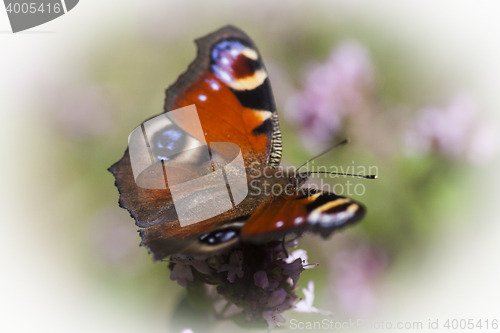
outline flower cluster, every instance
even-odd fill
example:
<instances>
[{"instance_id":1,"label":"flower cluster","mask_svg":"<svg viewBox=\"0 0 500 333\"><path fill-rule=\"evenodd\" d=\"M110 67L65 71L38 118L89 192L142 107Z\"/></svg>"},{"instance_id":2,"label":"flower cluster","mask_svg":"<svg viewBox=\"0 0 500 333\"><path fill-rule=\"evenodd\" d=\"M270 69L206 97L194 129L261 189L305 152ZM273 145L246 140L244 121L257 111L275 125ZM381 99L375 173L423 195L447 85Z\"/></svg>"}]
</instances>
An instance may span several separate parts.
<instances>
[{"instance_id":1,"label":"flower cluster","mask_svg":"<svg viewBox=\"0 0 500 333\"><path fill-rule=\"evenodd\" d=\"M342 121L345 116L355 114L366 105L372 93L374 86L374 68L367 50L359 44L353 41L341 43L332 53L325 63L313 65L306 75L302 90L291 98L285 111L290 121L294 123L300 124L306 142L312 142L315 146L329 142L340 130L342 126Z\"/></svg>"},{"instance_id":2,"label":"flower cluster","mask_svg":"<svg viewBox=\"0 0 500 333\"><path fill-rule=\"evenodd\" d=\"M104 85L89 83L77 87L60 82L53 87L48 86L41 89L45 98L50 97L47 102L50 112L47 113L55 128L65 139L76 140L83 140L98 136L108 135L115 130L115 114L117 101L114 98L109 88Z\"/></svg>"},{"instance_id":3,"label":"flower cluster","mask_svg":"<svg viewBox=\"0 0 500 333\"><path fill-rule=\"evenodd\" d=\"M378 284L381 276L387 273L388 265L388 261L386 249L376 247L367 240L362 238L355 238L348 241L332 258L330 263L331 275L331 285L334 299L335 299L340 311L345 315L352 317L367 317L373 315L379 306L378 291Z\"/></svg>"},{"instance_id":4,"label":"flower cluster","mask_svg":"<svg viewBox=\"0 0 500 333\"><path fill-rule=\"evenodd\" d=\"M481 163L491 158L495 153L497 149L498 138L497 131L489 124L482 122L478 114L478 106L469 95L461 93L454 96L444 105L440 107L436 106L423 108L418 112L417 117L406 137L406 143L408 151L421 154L435 152L454 160L460 159L475 163Z\"/></svg>"},{"instance_id":5,"label":"flower cluster","mask_svg":"<svg viewBox=\"0 0 500 333\"><path fill-rule=\"evenodd\" d=\"M191 283L201 282L205 284L205 289L215 314L220 317L225 318L242 315L250 322L257 321L266 321L270 330L281 323L286 321L281 314L285 311L293 308L300 312L313 312L325 314L329 313L312 307L314 296L314 283L310 282L307 289L303 289L305 299L300 301L295 292L298 288L297 283L301 272L305 269L318 266L307 264L307 252L299 249L289 254L288 249L297 246L297 239L285 242L274 241L263 245L243 243L225 253L207 258L197 258L179 254L171 256L170 265L171 273L170 278L177 281L179 285L185 286Z\"/></svg>"}]
</instances>

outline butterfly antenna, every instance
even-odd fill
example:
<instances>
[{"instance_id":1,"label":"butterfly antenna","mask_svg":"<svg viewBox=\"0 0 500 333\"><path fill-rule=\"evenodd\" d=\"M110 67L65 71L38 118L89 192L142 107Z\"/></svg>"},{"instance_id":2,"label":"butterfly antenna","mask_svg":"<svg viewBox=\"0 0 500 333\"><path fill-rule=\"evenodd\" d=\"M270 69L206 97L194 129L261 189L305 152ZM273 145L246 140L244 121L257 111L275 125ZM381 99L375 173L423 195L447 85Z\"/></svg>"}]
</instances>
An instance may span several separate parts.
<instances>
[{"instance_id":1,"label":"butterfly antenna","mask_svg":"<svg viewBox=\"0 0 500 333\"><path fill-rule=\"evenodd\" d=\"M313 160L333 150L350 142L350 139L347 138L342 141L338 143L319 154L308 160L302 165L297 169L297 172L303 167Z\"/></svg>"},{"instance_id":2,"label":"butterfly antenna","mask_svg":"<svg viewBox=\"0 0 500 333\"><path fill-rule=\"evenodd\" d=\"M312 174L332 174L337 175L350 176L363 178L368 179L376 179L379 177L376 175L368 175L352 174L346 173L328 172L316 172L312 171L314 172L308 172L306 173L308 176Z\"/></svg>"}]
</instances>

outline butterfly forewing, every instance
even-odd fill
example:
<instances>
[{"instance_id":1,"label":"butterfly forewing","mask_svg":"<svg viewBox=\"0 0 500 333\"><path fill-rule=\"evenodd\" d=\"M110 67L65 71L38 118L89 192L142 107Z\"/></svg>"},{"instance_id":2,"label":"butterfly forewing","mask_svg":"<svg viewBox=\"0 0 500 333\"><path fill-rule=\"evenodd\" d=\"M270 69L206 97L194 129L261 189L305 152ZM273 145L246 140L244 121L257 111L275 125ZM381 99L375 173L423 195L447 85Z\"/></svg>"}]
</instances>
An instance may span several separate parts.
<instances>
[{"instance_id":1,"label":"butterfly forewing","mask_svg":"<svg viewBox=\"0 0 500 333\"><path fill-rule=\"evenodd\" d=\"M248 36L238 29L228 26L197 40L198 56L185 73L167 90L164 110L168 118L170 111L195 104L201 125L202 131L196 131L188 119L183 119L182 115L172 118L168 128L155 128L153 133L146 133L151 139L170 133L184 136L186 142L202 142L210 148L212 142L227 142L236 144L241 149L247 174L268 167L278 167L281 156L281 137L275 105L268 77L259 52ZM127 149L122 159L109 168L115 177L120 194L120 205L128 210L135 219L138 226L145 228L141 230L142 244L154 253L155 259L159 260L172 253L181 252L195 252L193 245L198 242L199 237L219 226L250 214L263 201L255 198L245 200L233 208L213 218L184 227L180 226L168 182L157 171L156 179L147 173L141 180L146 184L157 182L152 189L138 186L131 167L129 150ZM199 173L206 173L207 168L214 168L211 161L200 159ZM183 183L182 166L177 166L176 183ZM154 141L151 147L152 157L162 156L161 150L154 146ZM189 169L185 169L186 181L193 178L193 162Z\"/></svg>"}]
</instances>

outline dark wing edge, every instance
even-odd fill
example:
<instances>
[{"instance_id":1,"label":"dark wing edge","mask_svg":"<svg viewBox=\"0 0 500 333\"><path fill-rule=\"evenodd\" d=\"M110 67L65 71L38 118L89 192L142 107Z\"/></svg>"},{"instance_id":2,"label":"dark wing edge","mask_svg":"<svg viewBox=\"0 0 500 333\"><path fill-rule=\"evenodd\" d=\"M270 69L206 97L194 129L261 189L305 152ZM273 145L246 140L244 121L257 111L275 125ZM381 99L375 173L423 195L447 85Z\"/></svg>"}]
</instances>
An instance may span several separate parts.
<instances>
[{"instance_id":1,"label":"dark wing edge","mask_svg":"<svg viewBox=\"0 0 500 333\"><path fill-rule=\"evenodd\" d=\"M199 76L209 69L211 60L210 55L211 48L219 41L229 38L238 38L243 40L255 47L254 44L248 36L239 29L231 25L227 25L214 32L195 40L197 47L197 55L194 61L189 65L187 70L177 78L177 79L171 86L167 88L164 107L164 112L169 112L175 103L175 98L189 87L190 84L199 78Z\"/></svg>"},{"instance_id":2,"label":"dark wing edge","mask_svg":"<svg viewBox=\"0 0 500 333\"><path fill-rule=\"evenodd\" d=\"M204 232L193 235L185 235L183 228L172 228L172 232L161 228L152 227L139 230L142 240L140 246L146 247L152 256L154 261L161 261L170 255L180 253L193 256L206 257L221 254L240 243L240 231L248 217L244 216L214 227L206 228ZM165 235L168 231L169 235Z\"/></svg>"},{"instance_id":3,"label":"dark wing edge","mask_svg":"<svg viewBox=\"0 0 500 333\"><path fill-rule=\"evenodd\" d=\"M134 201L140 201L139 198L143 196L147 196L149 192L155 191L155 194L167 196L169 194L167 190L149 190L138 187L135 183L130 164L129 149L127 148L122 158L107 169L115 178L114 186L118 189L119 195L118 203L120 207L126 209L135 221L135 223L138 227L145 228L156 225L163 222L173 222L178 220L177 214L173 206L172 202L166 203L162 209L157 211L156 214L150 215L143 211L141 206ZM127 179L132 179L132 182L127 182ZM132 208L132 206L139 206L139 208Z\"/></svg>"},{"instance_id":4,"label":"dark wing edge","mask_svg":"<svg viewBox=\"0 0 500 333\"><path fill-rule=\"evenodd\" d=\"M235 38L243 41L254 49L257 53L261 61L262 57L254 42L243 31L236 27L231 25L227 25L214 32L195 40L197 47L197 55L194 61L189 65L187 70L177 78L177 79L171 86L167 88L164 106L164 112L170 112L175 104L175 100L177 96L189 88L190 84L198 79L205 71L209 70L211 63L211 48L221 40ZM269 101L272 115L269 121L272 129L271 136L270 150L267 157L266 166L274 168L278 167L280 163L282 154L282 137L279 125L279 122L271 86L268 77L261 86L265 90L269 92ZM262 67L267 71L262 60L261 62Z\"/></svg>"}]
</instances>

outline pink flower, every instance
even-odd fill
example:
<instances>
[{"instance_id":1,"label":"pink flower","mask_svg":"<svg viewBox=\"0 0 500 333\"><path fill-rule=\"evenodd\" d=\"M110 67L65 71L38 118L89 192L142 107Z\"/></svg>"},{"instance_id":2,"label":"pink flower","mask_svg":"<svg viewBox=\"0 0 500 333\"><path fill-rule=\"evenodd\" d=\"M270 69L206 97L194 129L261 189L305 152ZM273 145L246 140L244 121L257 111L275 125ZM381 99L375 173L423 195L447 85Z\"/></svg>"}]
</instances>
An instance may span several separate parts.
<instances>
[{"instance_id":1,"label":"pink flower","mask_svg":"<svg viewBox=\"0 0 500 333\"><path fill-rule=\"evenodd\" d=\"M266 305L266 306L270 307L274 307L279 305L283 303L287 295L287 292L282 288L278 289L280 290L273 291L269 297L268 301Z\"/></svg>"},{"instance_id":2,"label":"pink flower","mask_svg":"<svg viewBox=\"0 0 500 333\"><path fill-rule=\"evenodd\" d=\"M313 268L318 266L318 264L313 264L309 265L308 261L308 256L306 251L301 249L297 249L297 250L289 254L289 255L285 260L285 262L289 263L293 263L296 259L300 258L304 269L308 269Z\"/></svg>"},{"instance_id":3,"label":"pink flower","mask_svg":"<svg viewBox=\"0 0 500 333\"><path fill-rule=\"evenodd\" d=\"M378 280L381 275L387 268L386 258L385 253L364 242L357 241L354 245L340 252L335 255L332 268L334 276L333 286L335 295L342 311L346 314L351 316L360 317L371 315L376 309L378 302L377 291L376 289Z\"/></svg>"},{"instance_id":4,"label":"pink flower","mask_svg":"<svg viewBox=\"0 0 500 333\"><path fill-rule=\"evenodd\" d=\"M422 109L418 112L417 117L406 137L406 149L411 153L424 154L432 151L441 154L447 158L457 160L461 159L474 163L484 163L496 153L498 145L498 136L496 130L490 125L482 121L478 114L478 107L472 97L466 94L456 94L443 106L439 107L435 106Z\"/></svg>"},{"instance_id":5,"label":"pink flower","mask_svg":"<svg viewBox=\"0 0 500 333\"><path fill-rule=\"evenodd\" d=\"M255 285L260 287L264 289L268 287L269 287L269 281L266 272L262 271L259 271L254 274L254 281Z\"/></svg>"},{"instance_id":6,"label":"pink flower","mask_svg":"<svg viewBox=\"0 0 500 333\"><path fill-rule=\"evenodd\" d=\"M283 323L286 322L285 318L279 313L279 309L274 311L265 311L262 313L262 317L266 320L269 326L268 328L268 332L272 330L275 326L280 326L279 323Z\"/></svg>"},{"instance_id":7,"label":"pink flower","mask_svg":"<svg viewBox=\"0 0 500 333\"><path fill-rule=\"evenodd\" d=\"M373 89L374 83L374 68L367 50L359 44L353 41L341 43L332 53L324 64L315 64L306 75L303 86L303 90L291 98L287 105L285 114L290 121L299 125L307 142L314 142L316 147L320 144L324 144L330 141L339 132L344 117L355 114L364 107Z\"/></svg>"},{"instance_id":8,"label":"pink flower","mask_svg":"<svg viewBox=\"0 0 500 333\"><path fill-rule=\"evenodd\" d=\"M174 281L176 280L179 285L182 286L186 286L188 281L192 282L193 280L193 275L190 266L181 263L177 263L172 270L171 274L170 275L170 279Z\"/></svg>"},{"instance_id":9,"label":"pink flower","mask_svg":"<svg viewBox=\"0 0 500 333\"><path fill-rule=\"evenodd\" d=\"M302 263L302 259L298 258L291 263L287 263L287 264L283 266L283 270L282 273L287 276L289 276L292 280L294 285L296 284L299 278L300 273L304 270Z\"/></svg>"},{"instance_id":10,"label":"pink flower","mask_svg":"<svg viewBox=\"0 0 500 333\"><path fill-rule=\"evenodd\" d=\"M241 278L245 275L242 269L242 261L243 256L242 251L238 250L236 251L235 251L231 254L229 264L225 264L220 268L219 268L217 272L221 272L228 271L228 275L227 278L231 283L233 283L235 278L235 275Z\"/></svg>"},{"instance_id":11,"label":"pink flower","mask_svg":"<svg viewBox=\"0 0 500 333\"><path fill-rule=\"evenodd\" d=\"M192 266L198 271L203 274L210 275L211 271L208 265L205 260L197 260L190 256L180 254L172 255L170 262L176 263L175 264L170 275L170 279L174 281L176 280L180 286L186 286L187 281L193 281L193 274L190 266Z\"/></svg>"},{"instance_id":12,"label":"pink flower","mask_svg":"<svg viewBox=\"0 0 500 333\"><path fill-rule=\"evenodd\" d=\"M77 140L87 139L95 136L106 135L113 131L115 127L114 113L116 110L116 104L109 90L104 86L92 83L82 86L72 86L68 84L60 83L60 86L50 87L48 106L51 111L50 115L58 129L63 135L70 139Z\"/></svg>"},{"instance_id":13,"label":"pink flower","mask_svg":"<svg viewBox=\"0 0 500 333\"><path fill-rule=\"evenodd\" d=\"M264 271L259 271L254 274L254 281L255 285L264 289L265 290L274 290L279 284L278 280L271 283L270 283L268 279L267 273Z\"/></svg>"}]
</instances>

